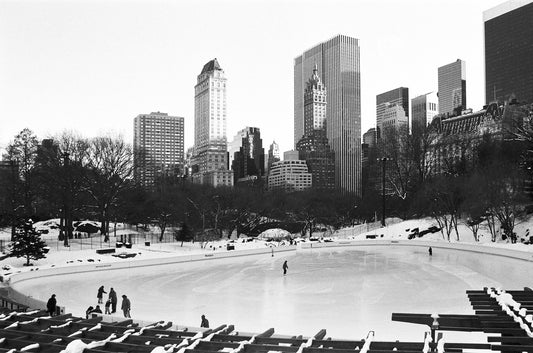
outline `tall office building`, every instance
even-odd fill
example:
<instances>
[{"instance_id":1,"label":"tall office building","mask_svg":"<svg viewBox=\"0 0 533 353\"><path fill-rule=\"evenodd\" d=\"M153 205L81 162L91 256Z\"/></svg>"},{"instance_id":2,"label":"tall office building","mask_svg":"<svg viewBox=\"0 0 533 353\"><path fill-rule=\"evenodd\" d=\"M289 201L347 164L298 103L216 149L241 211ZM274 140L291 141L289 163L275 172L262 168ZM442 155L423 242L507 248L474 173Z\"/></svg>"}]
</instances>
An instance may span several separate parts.
<instances>
[{"instance_id":1,"label":"tall office building","mask_svg":"<svg viewBox=\"0 0 533 353\"><path fill-rule=\"evenodd\" d=\"M226 88L227 80L216 58L206 63L197 78L197 83L195 87L195 112L194 145L192 164L192 173L193 183L208 184L215 186L233 186L233 173L228 167L227 139L226 134Z\"/></svg>"},{"instance_id":2,"label":"tall office building","mask_svg":"<svg viewBox=\"0 0 533 353\"><path fill-rule=\"evenodd\" d=\"M456 61L438 68L438 104L439 114L452 114L458 110L463 110L467 108L466 95L466 64L464 60L457 59Z\"/></svg>"},{"instance_id":3,"label":"tall office building","mask_svg":"<svg viewBox=\"0 0 533 353\"><path fill-rule=\"evenodd\" d=\"M533 46L532 42L533 34L533 0L511 0L484 12L485 54L485 91L487 104L494 101L502 102L511 98L515 98L520 102L533 103Z\"/></svg>"},{"instance_id":4,"label":"tall office building","mask_svg":"<svg viewBox=\"0 0 533 353\"><path fill-rule=\"evenodd\" d=\"M294 142L295 146L304 134L304 95L307 78L311 76L316 65L328 90L328 102L326 110L327 132L327 138L331 147L335 153L335 184L336 188L361 195L361 101L360 78L360 51L357 39L342 35L338 35L317 45L295 58L294 65Z\"/></svg>"},{"instance_id":5,"label":"tall office building","mask_svg":"<svg viewBox=\"0 0 533 353\"><path fill-rule=\"evenodd\" d=\"M184 173L184 117L170 116L166 113L157 112L153 112L149 114L141 114L134 118L134 152L135 180L141 185L147 187L153 186L158 176L169 174L177 175Z\"/></svg>"},{"instance_id":6,"label":"tall office building","mask_svg":"<svg viewBox=\"0 0 533 353\"><path fill-rule=\"evenodd\" d=\"M265 159L264 150L262 144L262 140L260 136L260 129L255 127L246 127L238 132L230 144L229 153L230 153L231 167L234 173L234 180L236 184L239 181L246 181L252 177L259 178L264 175Z\"/></svg>"},{"instance_id":7,"label":"tall office building","mask_svg":"<svg viewBox=\"0 0 533 353\"><path fill-rule=\"evenodd\" d=\"M326 118L327 96L327 91L318 74L318 69L316 63L313 70L313 74L307 82L304 94L304 135L312 133L315 130L321 130L326 131Z\"/></svg>"},{"instance_id":8,"label":"tall office building","mask_svg":"<svg viewBox=\"0 0 533 353\"><path fill-rule=\"evenodd\" d=\"M436 92L431 92L416 97L411 100L411 130L413 134L420 132L422 130L432 122L434 116L438 115L438 98Z\"/></svg>"},{"instance_id":9,"label":"tall office building","mask_svg":"<svg viewBox=\"0 0 533 353\"><path fill-rule=\"evenodd\" d=\"M308 80L304 94L304 136L297 143L296 148L299 153L299 159L306 161L309 171L313 176L313 188L322 189L335 189L335 175L334 154L329 145L326 132L327 128L326 114L327 100L327 91L318 74L317 66L315 65L312 76Z\"/></svg>"},{"instance_id":10,"label":"tall office building","mask_svg":"<svg viewBox=\"0 0 533 353\"><path fill-rule=\"evenodd\" d=\"M272 141L274 142L270 145L266 162L266 166L265 168L267 175L270 171L271 167L273 163L281 160L280 155L281 157L280 152L278 144L274 141Z\"/></svg>"},{"instance_id":11,"label":"tall office building","mask_svg":"<svg viewBox=\"0 0 533 353\"><path fill-rule=\"evenodd\" d=\"M409 111L409 90L405 87L400 87L381 94L376 96L376 121L377 137L378 139L383 138L383 129L386 127L395 127L397 128L408 123Z\"/></svg>"}]
</instances>

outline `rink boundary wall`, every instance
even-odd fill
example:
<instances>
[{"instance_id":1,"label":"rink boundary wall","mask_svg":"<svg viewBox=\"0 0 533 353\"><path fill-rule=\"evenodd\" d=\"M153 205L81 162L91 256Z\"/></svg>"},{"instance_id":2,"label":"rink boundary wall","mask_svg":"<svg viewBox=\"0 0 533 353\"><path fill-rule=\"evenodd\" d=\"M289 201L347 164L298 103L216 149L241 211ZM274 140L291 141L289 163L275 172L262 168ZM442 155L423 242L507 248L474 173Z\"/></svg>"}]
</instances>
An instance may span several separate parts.
<instances>
[{"instance_id":1,"label":"rink boundary wall","mask_svg":"<svg viewBox=\"0 0 533 353\"><path fill-rule=\"evenodd\" d=\"M145 259L141 260L126 260L114 262L85 264L81 265L47 268L15 274L12 274L9 279L9 298L18 303L35 309L46 308L46 302L39 300L20 292L13 288L13 284L38 278L90 272L131 269L132 268L166 265L190 262L214 260L248 256L267 255L278 253L296 251L296 246L283 246L285 247L239 250L235 250L220 252L208 252L200 254L188 255L181 255L170 257Z\"/></svg>"},{"instance_id":2,"label":"rink boundary wall","mask_svg":"<svg viewBox=\"0 0 533 353\"><path fill-rule=\"evenodd\" d=\"M526 261L533 262L533 252L529 252L521 250L517 250L488 246L480 244L466 244L452 243L433 241L409 240L345 240L347 241L342 241L318 243L301 243L301 248L307 250L317 248L354 247L377 246L401 246L426 247L431 247L434 249L445 249L487 254L491 255L500 256Z\"/></svg>"}]
</instances>

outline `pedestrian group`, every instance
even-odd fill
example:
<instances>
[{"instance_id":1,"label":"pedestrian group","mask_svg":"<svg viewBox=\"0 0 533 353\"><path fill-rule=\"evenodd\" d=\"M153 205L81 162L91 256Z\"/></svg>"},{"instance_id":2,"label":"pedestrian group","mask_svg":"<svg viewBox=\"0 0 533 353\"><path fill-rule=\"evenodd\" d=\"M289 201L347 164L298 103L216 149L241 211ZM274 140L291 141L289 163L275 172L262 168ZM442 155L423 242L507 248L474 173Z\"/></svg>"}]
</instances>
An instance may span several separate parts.
<instances>
[{"instance_id":1,"label":"pedestrian group","mask_svg":"<svg viewBox=\"0 0 533 353\"><path fill-rule=\"evenodd\" d=\"M107 294L103 285L98 288L97 294L98 304L103 304L105 309L105 314L110 315L116 313L117 306L118 300L116 291L111 286L108 296L108 298L104 304L103 300L104 298L104 294ZM131 303L129 299L126 295L122 295L122 303L121 308L125 318L131 318L130 313L131 307ZM100 305L95 305L97 307L89 306L86 311L86 318L89 318L90 314L95 313L102 313L102 308L101 310Z\"/></svg>"}]
</instances>

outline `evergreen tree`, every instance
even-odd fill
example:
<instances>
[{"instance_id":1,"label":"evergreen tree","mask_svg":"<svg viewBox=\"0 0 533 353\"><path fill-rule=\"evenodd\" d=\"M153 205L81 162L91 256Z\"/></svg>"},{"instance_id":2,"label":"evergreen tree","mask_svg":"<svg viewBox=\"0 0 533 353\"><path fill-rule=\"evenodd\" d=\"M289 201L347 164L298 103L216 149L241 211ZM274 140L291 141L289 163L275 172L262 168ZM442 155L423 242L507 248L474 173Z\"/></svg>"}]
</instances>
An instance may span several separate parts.
<instances>
[{"instance_id":1,"label":"evergreen tree","mask_svg":"<svg viewBox=\"0 0 533 353\"><path fill-rule=\"evenodd\" d=\"M30 259L37 260L45 258L45 251L46 243L40 238L40 234L36 231L31 220L29 220L24 222L19 226L16 229L14 240L12 244L11 256L20 257L26 257L26 262L25 266L30 266Z\"/></svg>"}]
</instances>

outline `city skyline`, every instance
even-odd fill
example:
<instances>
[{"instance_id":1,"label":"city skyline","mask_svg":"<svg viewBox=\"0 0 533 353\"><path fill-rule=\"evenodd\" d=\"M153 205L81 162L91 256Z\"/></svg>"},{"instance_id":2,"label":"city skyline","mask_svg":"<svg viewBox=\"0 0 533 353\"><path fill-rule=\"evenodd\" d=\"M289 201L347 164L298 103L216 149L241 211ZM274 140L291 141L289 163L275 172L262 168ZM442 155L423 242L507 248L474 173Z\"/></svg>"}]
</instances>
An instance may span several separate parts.
<instances>
[{"instance_id":1,"label":"city skyline","mask_svg":"<svg viewBox=\"0 0 533 353\"><path fill-rule=\"evenodd\" d=\"M362 133L375 125L375 95L392 87L404 86L409 88L413 97L437 89L437 68L460 57L468 63L468 106L476 110L484 105L483 32L483 12L504 1L475 1L464 4L458 1L432 1L430 6L420 0L401 3L361 1L356 4L343 0L329 3L292 1L286 3L278 2L206 1L181 3L140 1L132 3L118 0L110 2L48 1L43 3L6 1L0 2L0 48L4 54L0 58L0 119L2 123L0 134L0 149L25 127L30 127L41 139L68 129L76 130L88 137L112 131L121 133L132 143L131 118L143 112L158 111L185 117L185 147L193 145L194 100L192 91L199 66L216 56L231 79L228 88L228 136L232 136L243 126L256 126L261 129L265 145L276 140L283 152L293 147L293 59L305 50L338 34L343 34L359 39L361 51ZM203 28L194 27L194 15L208 8L212 10L203 21ZM307 25L308 17L318 13L321 25L314 28ZM449 25L434 26L434 18L450 19ZM263 81L259 86L254 76ZM378 14L383 21L374 21ZM460 6L461 14L453 9Z\"/></svg>"}]
</instances>

